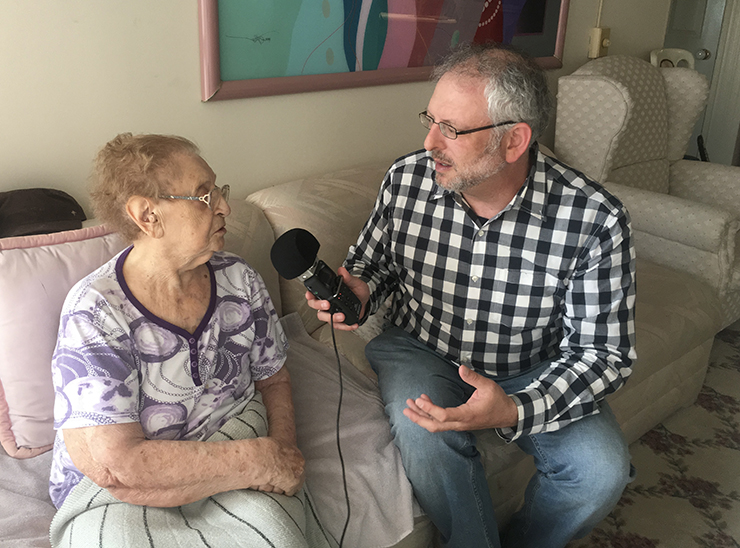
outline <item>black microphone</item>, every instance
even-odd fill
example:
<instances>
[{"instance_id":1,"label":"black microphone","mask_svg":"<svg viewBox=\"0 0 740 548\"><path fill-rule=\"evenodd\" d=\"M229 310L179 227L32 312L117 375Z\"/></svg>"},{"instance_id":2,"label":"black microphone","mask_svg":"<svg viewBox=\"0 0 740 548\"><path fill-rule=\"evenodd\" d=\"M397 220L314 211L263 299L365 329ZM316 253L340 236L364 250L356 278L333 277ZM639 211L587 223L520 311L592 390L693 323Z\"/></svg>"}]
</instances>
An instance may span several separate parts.
<instances>
[{"instance_id":1,"label":"black microphone","mask_svg":"<svg viewBox=\"0 0 740 548\"><path fill-rule=\"evenodd\" d=\"M330 313L341 312L345 317L344 324L353 325L359 322L362 305L358 298L344 283L343 279L322 261L317 256L320 244L316 238L305 229L296 228L288 231L279 237L272 246L270 254L273 265L280 275L289 280L298 277L309 291L319 299L329 301L331 305Z\"/></svg>"}]
</instances>

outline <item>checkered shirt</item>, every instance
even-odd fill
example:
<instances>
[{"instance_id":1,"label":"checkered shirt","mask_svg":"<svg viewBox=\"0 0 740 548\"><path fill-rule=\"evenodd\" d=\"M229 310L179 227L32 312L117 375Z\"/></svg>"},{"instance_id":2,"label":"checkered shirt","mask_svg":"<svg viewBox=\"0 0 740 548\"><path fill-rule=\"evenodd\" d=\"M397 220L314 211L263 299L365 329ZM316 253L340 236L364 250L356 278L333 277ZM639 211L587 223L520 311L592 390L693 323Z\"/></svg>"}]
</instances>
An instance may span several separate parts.
<instances>
[{"instance_id":1,"label":"checkered shirt","mask_svg":"<svg viewBox=\"0 0 740 548\"><path fill-rule=\"evenodd\" d=\"M624 384L636 356L634 349L635 257L629 216L624 206L597 183L539 151L536 143L530 151L530 173L524 185L504 210L489 220L478 218L460 196L435 184L433 160L423 150L398 159L387 173L369 219L344 263L348 270L368 283L371 293L368 312L373 313L392 294L388 318L449 360L469 366L495 379L517 375L548 361L552 362L543 374L524 390L511 395L517 405L519 420L515 427L497 430L508 441L527 435L556 430L569 423L599 411L597 402Z\"/></svg>"}]
</instances>

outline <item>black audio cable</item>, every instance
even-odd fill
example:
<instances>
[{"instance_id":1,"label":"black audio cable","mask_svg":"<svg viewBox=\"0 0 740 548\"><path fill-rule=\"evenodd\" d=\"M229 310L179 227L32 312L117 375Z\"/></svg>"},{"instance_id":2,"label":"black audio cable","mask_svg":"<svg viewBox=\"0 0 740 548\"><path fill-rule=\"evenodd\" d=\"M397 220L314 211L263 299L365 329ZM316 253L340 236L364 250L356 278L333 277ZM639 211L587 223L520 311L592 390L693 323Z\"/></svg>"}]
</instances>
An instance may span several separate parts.
<instances>
[{"instance_id":1,"label":"black audio cable","mask_svg":"<svg viewBox=\"0 0 740 548\"><path fill-rule=\"evenodd\" d=\"M334 322L333 318L334 314L332 311L330 321L332 338L337 364L339 379L339 383L340 389L337 409L336 430L336 442L341 466L344 491L347 509L347 515L338 548L342 548L345 536L348 526L350 518L350 502L346 474L346 470L342 453L340 439L340 419L343 394L343 380L341 363L336 341L334 329Z\"/></svg>"}]
</instances>

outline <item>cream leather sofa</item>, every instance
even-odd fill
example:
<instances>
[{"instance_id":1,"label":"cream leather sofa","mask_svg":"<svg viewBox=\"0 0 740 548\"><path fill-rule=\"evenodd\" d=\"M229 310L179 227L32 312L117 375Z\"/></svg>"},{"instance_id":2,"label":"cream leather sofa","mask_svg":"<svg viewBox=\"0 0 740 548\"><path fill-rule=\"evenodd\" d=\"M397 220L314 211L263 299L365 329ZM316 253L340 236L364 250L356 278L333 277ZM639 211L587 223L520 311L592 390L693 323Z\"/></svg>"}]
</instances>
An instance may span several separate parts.
<instances>
[{"instance_id":1,"label":"cream leather sofa","mask_svg":"<svg viewBox=\"0 0 740 548\"><path fill-rule=\"evenodd\" d=\"M632 376L623 389L610 397L610 402L630 444L678 409L694 401L703 382L713 339L722 322L722 312L715 290L696 277L643 259L638 255L636 322L638 359ZM315 312L306 305L304 297L305 289L299 281L281 279L270 265L269 250L276 237L291 228L300 227L312 232L321 244L319 256L334 269L341 265L349 247L355 240L370 211L389 161L277 185L254 193L244 201L232 203L232 214L227 221L227 249L242 256L262 273L281 314L297 312L311 337L331 345L331 335L327 326L316 319ZM521 502L526 484L533 470L532 462L513 444L507 445L492 432L479 432L478 438L499 520L505 524ZM364 356L363 347L379 330L380 322L376 315L355 333L337 332L339 351L372 381L375 376ZM425 517L419 517L413 533L395 546L400 547L429 547L434 529Z\"/></svg>"},{"instance_id":2,"label":"cream leather sofa","mask_svg":"<svg viewBox=\"0 0 740 548\"><path fill-rule=\"evenodd\" d=\"M48 547L48 526L55 512L47 494L51 458L53 391L48 363L54 344L61 302L72 284L123 248L123 242L100 225L63 233L0 241L0 309L15 311L0 323L0 467L0 546ZM336 270L368 216L385 171L392 159L382 163L273 186L252 194L245 200L232 200L232 215L227 219L226 249L244 257L262 274L285 323L294 320L320 343L307 339L325 352L318 375L313 363L292 371L297 406L309 406L308 412L297 417L309 444L303 448L319 469L318 483L324 482L327 455L334 454L334 403L329 399L336 391L334 355L324 343L331 344L331 333L305 304L302 284L277 278L268 254L275 238L290 228L301 227L311 231L322 244L319 256ZM637 331L637 362L631 379L610 401L630 443L679 408L693 402L702 384L714 335L719 329L723 317L716 291L699 278L645 260L638 246ZM348 475L360 487L353 501L353 525L364 546L378 546L378 524L389 530L387 513L397 519L401 491L408 521L392 535L394 548L427 548L433 544L434 526L415 507L392 443L372 372L363 354L364 343L380 331L377 314L356 333L337 333L339 349L354 364L347 366L345 387L352 385L355 405L344 410L354 412L355 428L362 430L359 447L372 437L372 451L359 450L373 466L356 459L347 461ZM480 432L478 438L499 519L504 524L522 501L523 491L534 467L514 444L506 445L492 432ZM341 531L344 513L342 488L326 484L322 507L335 506L335 519L326 526ZM370 478L385 478L386 494L372 496ZM368 526L369 502L380 519ZM303 339L294 338L294 351L308 346ZM324 420L316 420L315 408L324 406Z\"/></svg>"}]
</instances>

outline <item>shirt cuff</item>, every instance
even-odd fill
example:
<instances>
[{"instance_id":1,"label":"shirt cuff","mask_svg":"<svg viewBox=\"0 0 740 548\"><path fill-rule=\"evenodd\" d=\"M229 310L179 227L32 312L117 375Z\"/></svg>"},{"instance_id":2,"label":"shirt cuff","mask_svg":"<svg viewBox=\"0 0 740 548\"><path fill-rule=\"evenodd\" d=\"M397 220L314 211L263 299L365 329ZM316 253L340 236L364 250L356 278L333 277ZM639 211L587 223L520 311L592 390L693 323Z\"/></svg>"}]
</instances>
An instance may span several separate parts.
<instances>
[{"instance_id":1,"label":"shirt cuff","mask_svg":"<svg viewBox=\"0 0 740 548\"><path fill-rule=\"evenodd\" d=\"M536 434L544 430L547 414L546 397L538 389L529 389L509 395L517 406L518 422L516 426L496 429L497 434L508 443L526 435Z\"/></svg>"},{"instance_id":2,"label":"shirt cuff","mask_svg":"<svg viewBox=\"0 0 740 548\"><path fill-rule=\"evenodd\" d=\"M379 305L375 305L376 300L374 296L377 290L378 284L375 280L365 275L365 271L361 268L350 270L348 270L350 274L362 280L368 285L369 293L369 299L365 306L364 315L358 320L358 325L361 326L367 321L369 317L375 313L379 307Z\"/></svg>"}]
</instances>

